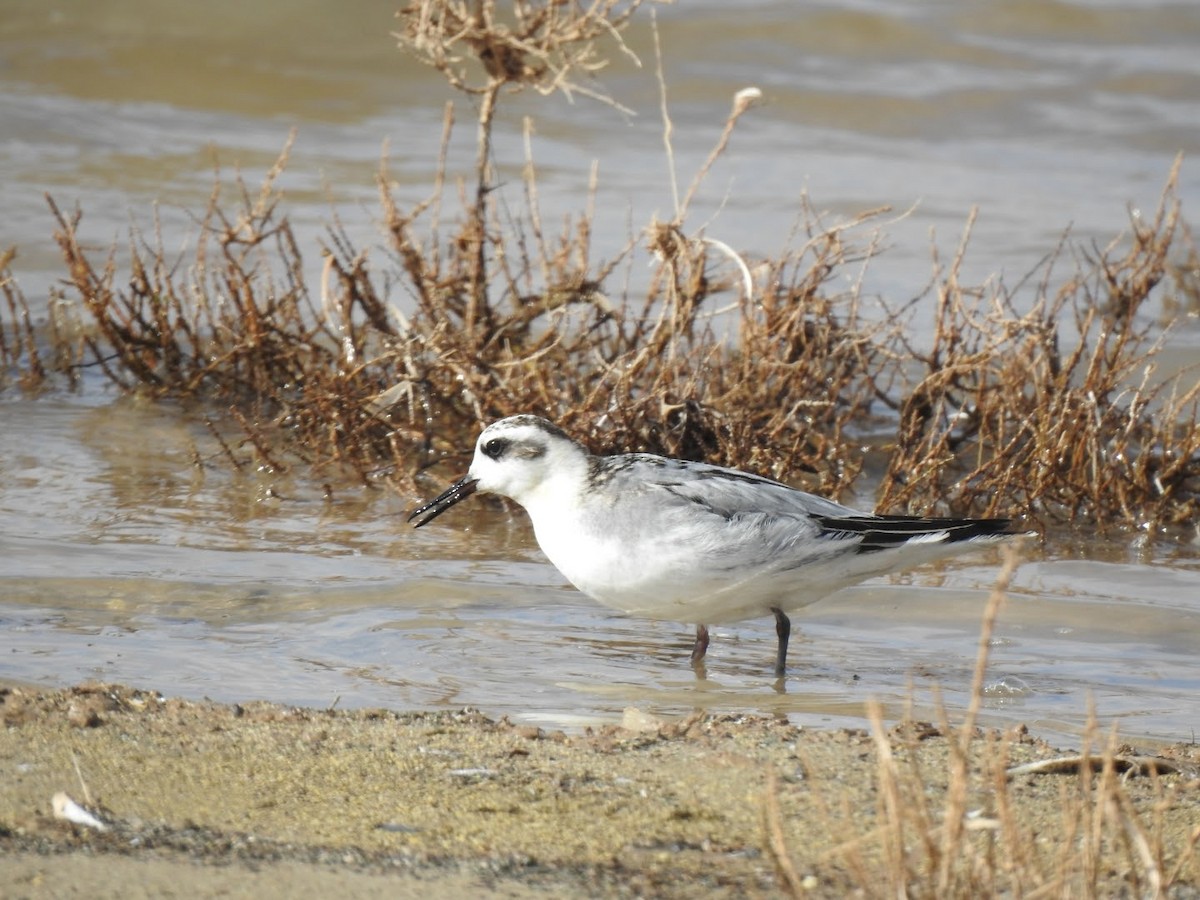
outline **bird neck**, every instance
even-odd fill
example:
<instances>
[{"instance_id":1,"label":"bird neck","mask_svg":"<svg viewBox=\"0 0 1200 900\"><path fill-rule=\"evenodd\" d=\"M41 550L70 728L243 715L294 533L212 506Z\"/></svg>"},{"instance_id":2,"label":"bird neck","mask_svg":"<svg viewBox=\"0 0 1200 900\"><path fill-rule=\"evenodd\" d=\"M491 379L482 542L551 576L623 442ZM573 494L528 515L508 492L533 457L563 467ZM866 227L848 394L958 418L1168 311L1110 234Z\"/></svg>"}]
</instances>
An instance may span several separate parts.
<instances>
[{"instance_id":1,"label":"bird neck","mask_svg":"<svg viewBox=\"0 0 1200 900\"><path fill-rule=\"evenodd\" d=\"M557 456L544 478L524 492L523 496L517 499L535 521L542 520L547 521L557 519L566 511L577 507L582 499L582 494L587 482L587 454L581 447L569 447Z\"/></svg>"}]
</instances>

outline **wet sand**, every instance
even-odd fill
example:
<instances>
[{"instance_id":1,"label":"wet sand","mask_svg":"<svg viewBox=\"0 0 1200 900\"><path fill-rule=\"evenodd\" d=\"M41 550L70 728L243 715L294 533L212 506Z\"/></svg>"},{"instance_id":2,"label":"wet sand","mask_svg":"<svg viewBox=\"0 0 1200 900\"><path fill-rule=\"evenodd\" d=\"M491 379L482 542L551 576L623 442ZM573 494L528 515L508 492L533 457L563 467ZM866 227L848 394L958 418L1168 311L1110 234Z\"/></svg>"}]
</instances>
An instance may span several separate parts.
<instances>
[{"instance_id":1,"label":"wet sand","mask_svg":"<svg viewBox=\"0 0 1200 900\"><path fill-rule=\"evenodd\" d=\"M699 714L668 723L629 710L622 726L570 735L491 719L474 710L451 713L315 710L260 703L237 705L184 701L120 685L87 684L58 691L0 687L0 881L7 897L278 896L505 896L566 895L717 896L778 895L781 883L770 841L780 839L804 892L812 896L843 896L858 884L838 848L855 845L868 863L878 855L879 767L874 738L864 730L808 731L771 717ZM1171 761L1172 774L1128 778L1124 788L1140 821L1159 825L1170 869L1200 822L1200 749L1194 746L1153 749ZM1006 794L1019 821L1045 850L1064 838L1063 797L1080 782L1074 774L1013 777ZM918 740L892 742L919 766L934 811L946 789L949 745L938 729L922 726ZM103 831L53 818L51 798L61 791L95 811L109 826ZM1006 743L1010 765L1062 755L1033 736L1015 734ZM989 779L978 778L968 808L995 815ZM1099 882L1105 894L1128 886L1119 853ZM997 752L997 738L983 733L971 746L975 767ZM1181 896L1195 896L1200 869L1192 857L1181 872Z\"/></svg>"}]
</instances>

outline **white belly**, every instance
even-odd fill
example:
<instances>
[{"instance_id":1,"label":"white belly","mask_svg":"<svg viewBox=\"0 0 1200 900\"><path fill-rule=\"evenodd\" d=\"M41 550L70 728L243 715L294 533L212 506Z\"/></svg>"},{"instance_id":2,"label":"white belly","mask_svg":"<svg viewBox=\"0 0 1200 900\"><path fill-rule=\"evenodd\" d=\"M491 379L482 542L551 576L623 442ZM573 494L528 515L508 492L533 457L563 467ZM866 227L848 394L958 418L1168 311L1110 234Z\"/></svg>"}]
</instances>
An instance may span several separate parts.
<instances>
[{"instance_id":1,"label":"white belly","mask_svg":"<svg viewBox=\"0 0 1200 900\"><path fill-rule=\"evenodd\" d=\"M541 523L534 530L542 551L567 579L584 594L609 607L642 617L693 624L719 624L769 616L772 607L794 610L808 605L829 593L829 589L805 590L805 579L796 573L781 573L770 567L740 568L714 562L714 554L685 535L678 540L668 540L664 534L645 535L642 540L581 529L578 523L559 522ZM580 533L590 533L589 539L581 540Z\"/></svg>"}]
</instances>

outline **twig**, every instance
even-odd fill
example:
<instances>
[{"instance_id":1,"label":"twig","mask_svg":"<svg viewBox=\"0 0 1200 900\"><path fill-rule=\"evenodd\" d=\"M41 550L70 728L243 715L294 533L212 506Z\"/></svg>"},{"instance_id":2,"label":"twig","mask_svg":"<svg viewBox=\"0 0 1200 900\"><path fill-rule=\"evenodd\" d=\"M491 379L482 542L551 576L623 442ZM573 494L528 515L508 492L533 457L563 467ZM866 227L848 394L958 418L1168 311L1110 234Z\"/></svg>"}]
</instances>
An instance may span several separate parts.
<instances>
[{"instance_id":1,"label":"twig","mask_svg":"<svg viewBox=\"0 0 1200 900\"><path fill-rule=\"evenodd\" d=\"M778 780L774 768L767 768L766 785L763 800L763 824L767 849L782 887L789 896L795 898L803 896L804 892L803 880L796 871L789 854L782 826L782 817L778 800Z\"/></svg>"}]
</instances>

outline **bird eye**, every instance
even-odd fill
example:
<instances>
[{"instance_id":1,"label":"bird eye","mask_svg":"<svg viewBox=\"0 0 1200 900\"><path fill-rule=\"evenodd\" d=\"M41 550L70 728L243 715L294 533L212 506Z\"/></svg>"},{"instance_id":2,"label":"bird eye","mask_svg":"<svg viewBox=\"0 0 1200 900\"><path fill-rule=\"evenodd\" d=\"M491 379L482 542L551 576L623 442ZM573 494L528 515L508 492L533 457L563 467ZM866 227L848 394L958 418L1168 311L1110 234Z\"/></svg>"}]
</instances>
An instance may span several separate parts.
<instances>
[{"instance_id":1,"label":"bird eye","mask_svg":"<svg viewBox=\"0 0 1200 900\"><path fill-rule=\"evenodd\" d=\"M502 456L508 447L510 442L508 440L500 438L494 438L485 443L481 449L484 454L490 458L497 460Z\"/></svg>"}]
</instances>

